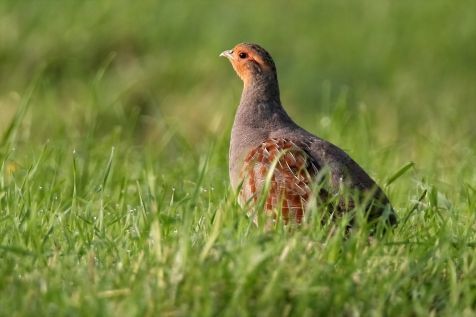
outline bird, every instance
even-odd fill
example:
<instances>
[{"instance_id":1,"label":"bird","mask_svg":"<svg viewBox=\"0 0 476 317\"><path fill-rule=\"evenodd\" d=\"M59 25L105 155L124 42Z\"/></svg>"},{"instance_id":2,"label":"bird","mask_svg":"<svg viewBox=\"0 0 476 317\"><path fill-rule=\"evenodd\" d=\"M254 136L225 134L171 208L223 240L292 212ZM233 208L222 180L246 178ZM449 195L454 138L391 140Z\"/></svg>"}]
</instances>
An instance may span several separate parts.
<instances>
[{"instance_id":1,"label":"bird","mask_svg":"<svg viewBox=\"0 0 476 317\"><path fill-rule=\"evenodd\" d=\"M281 102L276 66L270 54L258 44L241 43L228 50L223 51L219 56L227 58L238 76L243 81L243 89L232 127L229 151L229 174L232 188L236 191L241 205L256 209L261 205L266 213L281 218L286 225L290 222L301 224L305 214L313 202L325 206L331 215L341 215L353 212L359 204L364 204L367 220L372 223L383 219L385 224L392 226L397 225L397 216L388 198L383 191L376 183L346 152L330 142L311 133L298 125L286 112Z\"/></svg>"}]
</instances>

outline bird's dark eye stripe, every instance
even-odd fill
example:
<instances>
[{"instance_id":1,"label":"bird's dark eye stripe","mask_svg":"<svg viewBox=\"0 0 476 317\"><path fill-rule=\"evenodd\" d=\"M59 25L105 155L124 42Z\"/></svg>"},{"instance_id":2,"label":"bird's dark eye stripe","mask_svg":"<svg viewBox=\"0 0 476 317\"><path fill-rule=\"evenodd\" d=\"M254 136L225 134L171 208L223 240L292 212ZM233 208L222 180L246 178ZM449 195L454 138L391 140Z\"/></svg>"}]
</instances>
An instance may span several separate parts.
<instances>
[{"instance_id":1,"label":"bird's dark eye stripe","mask_svg":"<svg viewBox=\"0 0 476 317\"><path fill-rule=\"evenodd\" d=\"M242 58L246 58L247 56L247 54L243 52L241 52L240 54L239 52L239 57Z\"/></svg>"}]
</instances>

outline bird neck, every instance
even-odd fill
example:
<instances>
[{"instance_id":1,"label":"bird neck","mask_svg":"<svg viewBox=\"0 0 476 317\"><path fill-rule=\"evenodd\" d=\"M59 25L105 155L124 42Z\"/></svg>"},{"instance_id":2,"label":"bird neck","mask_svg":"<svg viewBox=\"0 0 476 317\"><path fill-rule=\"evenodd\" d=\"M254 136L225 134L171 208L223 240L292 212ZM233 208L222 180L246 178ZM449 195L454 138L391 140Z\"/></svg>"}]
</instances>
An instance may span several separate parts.
<instances>
[{"instance_id":1,"label":"bird neck","mask_svg":"<svg viewBox=\"0 0 476 317\"><path fill-rule=\"evenodd\" d=\"M242 94L241 101L251 101L255 104L264 103L275 102L281 105L280 99L280 95L278 82L277 77L275 73L267 72L262 72L249 77L249 79L244 81L244 86Z\"/></svg>"},{"instance_id":2,"label":"bird neck","mask_svg":"<svg viewBox=\"0 0 476 317\"><path fill-rule=\"evenodd\" d=\"M234 127L239 130L246 129L259 130L264 132L272 130L284 124L292 124L292 121L284 109L281 105L278 82L275 73L271 74L261 73L254 76L249 82L245 82L239 106L235 118Z\"/></svg>"}]
</instances>

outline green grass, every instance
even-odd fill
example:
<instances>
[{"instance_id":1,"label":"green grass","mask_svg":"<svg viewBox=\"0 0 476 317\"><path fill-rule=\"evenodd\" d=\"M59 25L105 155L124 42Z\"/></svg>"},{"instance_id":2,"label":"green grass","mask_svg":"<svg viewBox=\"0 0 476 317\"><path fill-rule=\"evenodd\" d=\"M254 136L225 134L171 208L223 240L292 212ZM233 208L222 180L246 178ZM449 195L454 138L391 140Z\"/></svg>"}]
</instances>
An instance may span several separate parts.
<instances>
[{"instance_id":1,"label":"green grass","mask_svg":"<svg viewBox=\"0 0 476 317\"><path fill-rule=\"evenodd\" d=\"M3 1L0 5L0 316L48 315L89 316L96 315L199 316L444 315L476 315L476 136L474 126L476 119L476 9L473 1L392 2L320 2L311 4L270 1L257 4L209 0L202 2L158 1L38 2ZM401 219L398 228L370 241L365 226L345 237L345 220L322 225L316 209L300 229L289 230L280 226L270 231L254 226L239 206L229 185L227 164L229 131L242 86L225 60L218 59L218 53L242 41L258 41L271 51L278 66L283 100L290 113L308 129L347 150L384 187Z\"/></svg>"}]
</instances>

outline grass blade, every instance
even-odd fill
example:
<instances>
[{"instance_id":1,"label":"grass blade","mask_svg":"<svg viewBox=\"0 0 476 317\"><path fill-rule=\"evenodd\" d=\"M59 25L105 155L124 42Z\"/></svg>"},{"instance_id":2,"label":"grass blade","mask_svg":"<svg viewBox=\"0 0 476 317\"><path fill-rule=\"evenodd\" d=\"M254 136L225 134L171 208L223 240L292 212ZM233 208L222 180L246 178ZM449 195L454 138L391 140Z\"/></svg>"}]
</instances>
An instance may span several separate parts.
<instances>
[{"instance_id":1,"label":"grass blade","mask_svg":"<svg viewBox=\"0 0 476 317\"><path fill-rule=\"evenodd\" d=\"M410 168L414 167L415 163L411 161L404 165L395 173L388 179L385 185L387 187L391 184L396 180L406 173Z\"/></svg>"}]
</instances>

